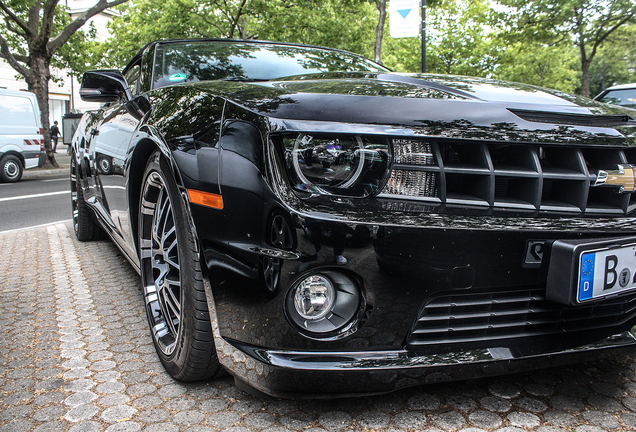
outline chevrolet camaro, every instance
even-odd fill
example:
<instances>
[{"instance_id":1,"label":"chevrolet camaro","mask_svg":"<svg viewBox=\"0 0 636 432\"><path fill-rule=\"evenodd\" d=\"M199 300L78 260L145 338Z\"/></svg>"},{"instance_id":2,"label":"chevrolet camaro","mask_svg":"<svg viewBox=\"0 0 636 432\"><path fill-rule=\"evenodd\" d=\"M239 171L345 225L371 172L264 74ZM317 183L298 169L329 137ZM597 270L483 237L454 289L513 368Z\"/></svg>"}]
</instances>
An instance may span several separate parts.
<instances>
[{"instance_id":1,"label":"chevrolet camaro","mask_svg":"<svg viewBox=\"0 0 636 432\"><path fill-rule=\"evenodd\" d=\"M219 40L169 40L146 45L123 70L95 70L82 76L81 99L96 102L95 110L85 113L73 139L71 173L73 224L79 241L110 237L140 274L150 332L162 365L176 380L207 380L225 369L240 387L256 393L288 397L381 393L424 383L480 377L596 359L634 351L636 315L636 111L529 85L469 77L396 73L361 56L339 50L275 42Z\"/></svg>"}]
</instances>

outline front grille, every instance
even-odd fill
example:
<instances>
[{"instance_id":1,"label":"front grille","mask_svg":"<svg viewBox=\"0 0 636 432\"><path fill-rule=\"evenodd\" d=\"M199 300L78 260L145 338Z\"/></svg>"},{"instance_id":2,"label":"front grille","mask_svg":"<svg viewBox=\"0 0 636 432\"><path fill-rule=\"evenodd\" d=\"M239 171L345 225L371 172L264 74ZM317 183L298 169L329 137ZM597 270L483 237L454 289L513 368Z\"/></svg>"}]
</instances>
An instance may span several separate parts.
<instances>
[{"instance_id":1,"label":"front grille","mask_svg":"<svg viewBox=\"0 0 636 432\"><path fill-rule=\"evenodd\" d=\"M636 317L636 294L570 307L547 301L541 289L520 290L495 292L464 292L456 294L445 294L434 297L425 302L407 340L411 347L420 348L429 346L438 349L449 348L454 344L466 344L490 346L505 346L508 341L523 345L523 338L530 338L555 335L586 334L603 330L612 334L626 330L620 327Z\"/></svg>"},{"instance_id":2,"label":"front grille","mask_svg":"<svg viewBox=\"0 0 636 432\"><path fill-rule=\"evenodd\" d=\"M626 215L636 210L636 194L619 194L616 187L591 187L599 170L615 170L618 164L636 163L636 148L621 148L508 144L484 142L443 142L419 140L395 139L393 143L394 162L390 178L379 197L424 202L439 206L464 208L469 207L521 213L549 214L553 213L580 216L615 217Z\"/></svg>"}]
</instances>

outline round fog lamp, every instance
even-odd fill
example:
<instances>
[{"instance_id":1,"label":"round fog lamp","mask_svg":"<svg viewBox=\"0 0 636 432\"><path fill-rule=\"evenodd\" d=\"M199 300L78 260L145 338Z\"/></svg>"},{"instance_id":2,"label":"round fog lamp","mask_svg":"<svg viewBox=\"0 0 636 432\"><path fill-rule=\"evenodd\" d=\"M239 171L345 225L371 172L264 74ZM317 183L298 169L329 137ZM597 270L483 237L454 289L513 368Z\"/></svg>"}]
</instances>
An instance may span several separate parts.
<instances>
[{"instance_id":1,"label":"round fog lamp","mask_svg":"<svg viewBox=\"0 0 636 432\"><path fill-rule=\"evenodd\" d=\"M335 291L333 285L327 278L318 275L314 275L306 278L300 283L296 289L294 296L294 305L297 312L302 318L309 320L317 320L323 318L331 311L335 298Z\"/></svg>"}]
</instances>

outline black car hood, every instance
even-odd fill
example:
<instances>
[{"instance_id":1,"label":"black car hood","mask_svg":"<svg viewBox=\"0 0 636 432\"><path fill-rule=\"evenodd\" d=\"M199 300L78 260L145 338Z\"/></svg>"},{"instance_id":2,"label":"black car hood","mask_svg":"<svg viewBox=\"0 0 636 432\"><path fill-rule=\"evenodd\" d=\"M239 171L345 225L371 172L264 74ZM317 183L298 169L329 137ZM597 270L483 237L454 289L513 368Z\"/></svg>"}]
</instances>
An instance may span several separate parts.
<instances>
[{"instance_id":1,"label":"black car hood","mask_svg":"<svg viewBox=\"0 0 636 432\"><path fill-rule=\"evenodd\" d=\"M598 144L619 144L636 145L636 111L607 105L583 97L523 84L476 78L421 74L365 73L328 73L297 76L259 83L213 82L192 84L261 115L280 120L287 120L288 125L304 121L334 122L354 124L381 125L410 128L417 134L440 137L533 142L588 142Z\"/></svg>"}]
</instances>

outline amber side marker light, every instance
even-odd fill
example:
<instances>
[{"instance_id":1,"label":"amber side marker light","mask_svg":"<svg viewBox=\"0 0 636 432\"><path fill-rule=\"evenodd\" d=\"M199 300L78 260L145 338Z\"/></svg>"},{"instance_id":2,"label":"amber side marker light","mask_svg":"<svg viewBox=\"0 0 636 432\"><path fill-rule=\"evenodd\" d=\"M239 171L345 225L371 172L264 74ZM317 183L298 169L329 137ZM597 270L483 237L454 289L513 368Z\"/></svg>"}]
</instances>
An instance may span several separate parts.
<instances>
[{"instance_id":1,"label":"amber side marker light","mask_svg":"<svg viewBox=\"0 0 636 432\"><path fill-rule=\"evenodd\" d=\"M218 209L223 209L223 200L221 195L202 191L189 189L188 192L190 201L195 204L197 204Z\"/></svg>"}]
</instances>

